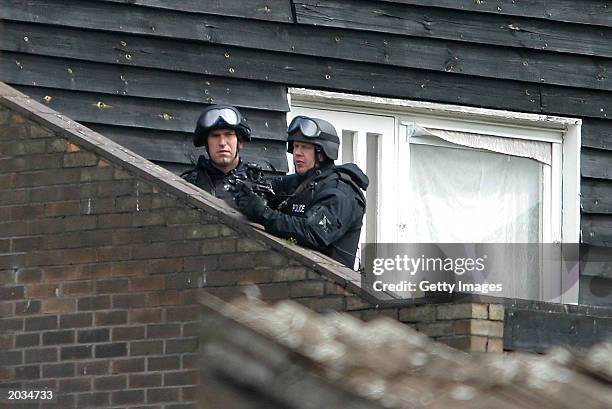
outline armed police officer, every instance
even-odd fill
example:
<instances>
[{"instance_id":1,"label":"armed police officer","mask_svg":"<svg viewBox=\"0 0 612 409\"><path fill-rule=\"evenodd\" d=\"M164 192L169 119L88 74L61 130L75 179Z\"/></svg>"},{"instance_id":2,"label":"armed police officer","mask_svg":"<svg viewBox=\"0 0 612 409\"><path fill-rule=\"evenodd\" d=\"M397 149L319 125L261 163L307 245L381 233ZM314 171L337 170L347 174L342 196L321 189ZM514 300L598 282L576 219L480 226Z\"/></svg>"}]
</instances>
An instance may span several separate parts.
<instances>
[{"instance_id":1,"label":"armed police officer","mask_svg":"<svg viewBox=\"0 0 612 409\"><path fill-rule=\"evenodd\" d=\"M225 189L226 179L233 176L244 177L247 171L247 167L238 154L245 144L251 140L251 130L246 120L239 110L232 106L224 105L211 105L204 110L197 121L193 142L196 147L205 146L209 159L203 155L199 157L195 168L186 172L181 175L184 179L234 206L233 196Z\"/></svg>"},{"instance_id":2,"label":"armed police officer","mask_svg":"<svg viewBox=\"0 0 612 409\"><path fill-rule=\"evenodd\" d=\"M262 224L266 231L282 238L293 239L299 244L318 250L351 268L354 264L366 203L364 192L369 182L367 176L354 164L335 166L333 161L338 158L339 139L333 125L322 119L299 116L293 119L288 128L288 152L292 153L296 173L276 179L271 183L276 195L275 200L268 205L262 197L255 194L252 190L243 188L236 190L234 197L238 209L246 215L249 220Z\"/></svg>"}]
</instances>

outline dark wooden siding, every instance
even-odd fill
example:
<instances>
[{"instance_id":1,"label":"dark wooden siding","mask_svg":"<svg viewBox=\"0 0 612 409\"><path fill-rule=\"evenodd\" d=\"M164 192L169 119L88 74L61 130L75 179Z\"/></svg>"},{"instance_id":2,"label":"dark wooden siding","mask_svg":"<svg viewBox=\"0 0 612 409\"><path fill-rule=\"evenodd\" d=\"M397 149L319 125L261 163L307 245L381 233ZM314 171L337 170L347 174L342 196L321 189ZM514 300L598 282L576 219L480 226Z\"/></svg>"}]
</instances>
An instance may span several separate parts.
<instances>
[{"instance_id":1,"label":"dark wooden siding","mask_svg":"<svg viewBox=\"0 0 612 409\"><path fill-rule=\"evenodd\" d=\"M254 127L255 141L244 154L282 172L287 169L283 144L287 86L295 86L582 118L582 242L612 246L612 123L609 118L612 107L612 1L579 0L489 1L411 0L254 0L250 1L90 0L0 0L1 35L0 79L177 172L187 166L194 154L189 142L196 115L209 102L224 102L242 107ZM592 278L612 280L590 272L581 287L592 288ZM595 296L583 300L596 303Z\"/></svg>"}]
</instances>

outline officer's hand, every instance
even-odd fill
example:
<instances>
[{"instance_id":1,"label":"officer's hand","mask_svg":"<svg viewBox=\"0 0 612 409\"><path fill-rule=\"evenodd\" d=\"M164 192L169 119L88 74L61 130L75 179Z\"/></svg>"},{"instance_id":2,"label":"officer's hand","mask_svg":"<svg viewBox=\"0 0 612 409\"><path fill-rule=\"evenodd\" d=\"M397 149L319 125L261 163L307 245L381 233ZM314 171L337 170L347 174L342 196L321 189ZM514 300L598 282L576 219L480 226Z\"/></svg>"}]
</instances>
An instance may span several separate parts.
<instances>
[{"instance_id":1,"label":"officer's hand","mask_svg":"<svg viewBox=\"0 0 612 409\"><path fill-rule=\"evenodd\" d=\"M244 187L235 192L234 199L237 207L248 219L257 223L262 223L264 220L264 216L268 208L263 198L255 194L251 189Z\"/></svg>"}]
</instances>

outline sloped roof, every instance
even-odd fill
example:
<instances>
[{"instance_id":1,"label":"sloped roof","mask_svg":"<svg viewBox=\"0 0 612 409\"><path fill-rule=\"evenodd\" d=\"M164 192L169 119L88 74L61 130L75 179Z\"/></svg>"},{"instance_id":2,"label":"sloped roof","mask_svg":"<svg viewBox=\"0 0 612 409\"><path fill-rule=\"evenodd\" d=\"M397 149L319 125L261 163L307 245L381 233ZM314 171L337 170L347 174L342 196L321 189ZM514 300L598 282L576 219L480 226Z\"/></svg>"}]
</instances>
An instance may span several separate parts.
<instances>
[{"instance_id":1,"label":"sloped roof","mask_svg":"<svg viewBox=\"0 0 612 409\"><path fill-rule=\"evenodd\" d=\"M201 299L209 314L205 314L203 334L205 340L203 366L207 375L229 388L227 393L240 394L231 385L239 385L249 391L249 402L275 402L279 408L433 408L494 408L498 409L539 408L561 409L566 408L596 409L612 407L612 344L602 344L581 355L566 349L557 349L544 356L514 353L506 356L493 354L471 355L434 342L407 326L387 318L381 318L365 323L345 314L319 315L293 302L283 301L271 306L254 299L241 299L228 304L207 296Z\"/></svg>"}]
</instances>

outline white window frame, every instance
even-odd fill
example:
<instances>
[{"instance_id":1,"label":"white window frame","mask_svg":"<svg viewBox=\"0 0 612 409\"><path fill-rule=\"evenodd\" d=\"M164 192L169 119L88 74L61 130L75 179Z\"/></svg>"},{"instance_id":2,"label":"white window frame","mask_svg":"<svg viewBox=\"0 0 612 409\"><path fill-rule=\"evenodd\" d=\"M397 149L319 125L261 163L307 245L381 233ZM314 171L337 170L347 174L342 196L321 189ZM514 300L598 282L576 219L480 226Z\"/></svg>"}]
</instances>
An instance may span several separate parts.
<instances>
[{"instance_id":1,"label":"white window frame","mask_svg":"<svg viewBox=\"0 0 612 409\"><path fill-rule=\"evenodd\" d=\"M399 142L401 124L415 122L422 126L455 131L484 134L502 137L543 141L552 143L552 162L550 178L544 177L551 182L543 184L543 195L548 198L544 201L542 220L543 243L580 243L580 171L581 119L524 113L426 102L366 96L298 88L289 88L289 107L320 109L359 114L368 114L394 117L396 129L393 145L396 152L392 166L401 168L408 165L409 152L401 151L403 145L405 150L409 144ZM569 292L565 293L561 302L570 303L578 303L578 287L577 282ZM377 224L390 223L388 211L379 211ZM396 202L400 204L405 192L401 189L394 189L397 195ZM378 241L394 242L393 237L382 237L377 234ZM378 191L382 191L379 180ZM382 213L386 220L380 220ZM382 145L388 145L389 140Z\"/></svg>"}]
</instances>

